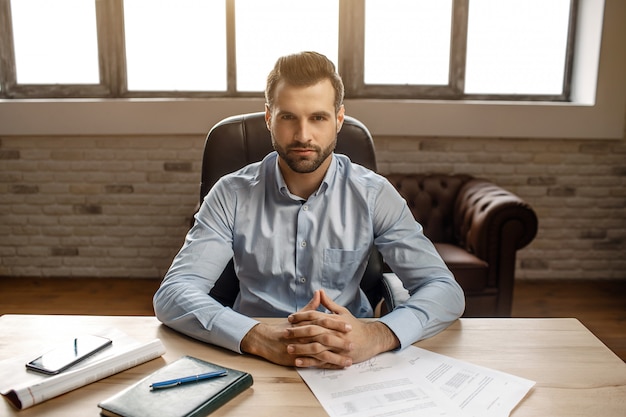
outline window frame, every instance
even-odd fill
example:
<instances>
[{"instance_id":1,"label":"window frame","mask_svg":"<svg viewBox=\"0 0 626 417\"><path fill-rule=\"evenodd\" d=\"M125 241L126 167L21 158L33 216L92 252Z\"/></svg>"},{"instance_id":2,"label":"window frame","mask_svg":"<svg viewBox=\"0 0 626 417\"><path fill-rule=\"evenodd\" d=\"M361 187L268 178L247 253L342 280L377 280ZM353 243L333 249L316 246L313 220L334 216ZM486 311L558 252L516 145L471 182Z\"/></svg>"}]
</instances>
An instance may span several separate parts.
<instances>
[{"instance_id":1,"label":"window frame","mask_svg":"<svg viewBox=\"0 0 626 417\"><path fill-rule=\"evenodd\" d=\"M123 0L94 0L96 9L100 79L99 84L61 84L57 85L35 84L17 84L10 6L10 0L0 0L0 99L72 98L235 98L262 97L263 92L240 92L236 90L235 0L222 0L226 2L227 78L227 91L129 91L127 87L124 41ZM569 28L562 93L557 95L544 95L464 94L465 62L469 0L453 0L450 67L448 86L402 85L377 85L364 83L364 46L365 0L339 0L339 24L338 69L344 79L347 99L427 99L450 100L549 101L566 101L570 100L573 58L576 30L576 18L578 11L578 0L571 0Z\"/></svg>"}]
</instances>

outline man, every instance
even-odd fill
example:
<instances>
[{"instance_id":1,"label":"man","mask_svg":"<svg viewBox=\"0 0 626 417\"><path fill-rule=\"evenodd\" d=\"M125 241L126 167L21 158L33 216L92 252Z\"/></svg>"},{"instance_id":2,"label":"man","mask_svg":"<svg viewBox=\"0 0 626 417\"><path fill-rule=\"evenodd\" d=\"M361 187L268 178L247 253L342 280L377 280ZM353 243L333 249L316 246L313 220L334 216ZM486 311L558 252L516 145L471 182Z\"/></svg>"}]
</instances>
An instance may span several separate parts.
<instances>
[{"instance_id":1,"label":"man","mask_svg":"<svg viewBox=\"0 0 626 417\"><path fill-rule=\"evenodd\" d=\"M464 307L463 292L410 212L404 200L384 178L333 152L344 119L343 84L332 63L325 56L312 52L306 52L280 58L267 79L265 117L275 151L258 162L223 177L208 193L182 248L175 258L154 298L155 315L165 324L192 337L236 351L254 354L278 364L302 367L341 368L369 359L379 353L407 346L442 330L462 314ZM373 321L362 321L357 318L373 316L373 308L359 286L370 251L375 246L411 293L409 300L385 316ZM234 258L241 291L232 309L223 306L208 295L230 258ZM260 323L251 317L285 317L276 325Z\"/></svg>"}]
</instances>

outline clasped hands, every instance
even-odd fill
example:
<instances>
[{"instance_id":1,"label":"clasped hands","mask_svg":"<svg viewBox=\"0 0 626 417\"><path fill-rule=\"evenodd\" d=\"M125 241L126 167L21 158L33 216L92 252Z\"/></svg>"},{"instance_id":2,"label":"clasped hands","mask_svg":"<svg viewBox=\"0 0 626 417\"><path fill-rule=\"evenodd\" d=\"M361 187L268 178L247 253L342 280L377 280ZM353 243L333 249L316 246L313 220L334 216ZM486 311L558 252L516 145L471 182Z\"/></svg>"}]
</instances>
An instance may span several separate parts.
<instances>
[{"instance_id":1,"label":"clasped hands","mask_svg":"<svg viewBox=\"0 0 626 417\"><path fill-rule=\"evenodd\" d=\"M323 290L318 290L304 308L290 315L285 321L278 324L260 323L251 329L241 342L242 351L257 355L277 364L300 367L312 367L332 369L341 369L366 360L378 354L399 347L399 341L387 326L378 321L362 321L352 315L348 309L339 305L327 296ZM325 307L331 314L316 310L321 306Z\"/></svg>"}]
</instances>

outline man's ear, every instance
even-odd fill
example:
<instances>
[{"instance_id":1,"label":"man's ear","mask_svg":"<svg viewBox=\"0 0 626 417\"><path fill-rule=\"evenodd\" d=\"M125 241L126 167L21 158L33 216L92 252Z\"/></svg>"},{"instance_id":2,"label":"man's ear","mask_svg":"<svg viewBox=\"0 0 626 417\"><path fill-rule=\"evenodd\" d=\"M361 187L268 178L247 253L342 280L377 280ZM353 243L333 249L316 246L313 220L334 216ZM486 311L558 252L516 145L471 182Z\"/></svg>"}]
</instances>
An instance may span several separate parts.
<instances>
[{"instance_id":1,"label":"man's ear","mask_svg":"<svg viewBox=\"0 0 626 417\"><path fill-rule=\"evenodd\" d=\"M265 106L265 120L267 129L271 131L270 125L271 123L271 113L270 109L269 104L266 103Z\"/></svg>"},{"instance_id":2,"label":"man's ear","mask_svg":"<svg viewBox=\"0 0 626 417\"><path fill-rule=\"evenodd\" d=\"M342 104L338 112L337 113L337 132L338 134L341 129L344 121L345 112L345 108Z\"/></svg>"}]
</instances>

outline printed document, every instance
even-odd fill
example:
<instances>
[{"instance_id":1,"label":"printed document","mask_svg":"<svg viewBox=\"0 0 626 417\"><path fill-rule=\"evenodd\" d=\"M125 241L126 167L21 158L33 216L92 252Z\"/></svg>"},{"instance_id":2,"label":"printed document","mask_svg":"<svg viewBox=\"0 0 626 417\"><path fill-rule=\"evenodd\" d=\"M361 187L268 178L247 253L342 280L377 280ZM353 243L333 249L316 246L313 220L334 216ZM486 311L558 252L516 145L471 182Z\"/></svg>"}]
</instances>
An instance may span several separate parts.
<instances>
[{"instance_id":1,"label":"printed document","mask_svg":"<svg viewBox=\"0 0 626 417\"><path fill-rule=\"evenodd\" d=\"M413 346L398 352L388 352L342 370L299 369L298 372L331 417L431 416L460 417L504 417L509 415L513 409L529 392L536 382L495 370L475 365Z\"/></svg>"}]
</instances>

